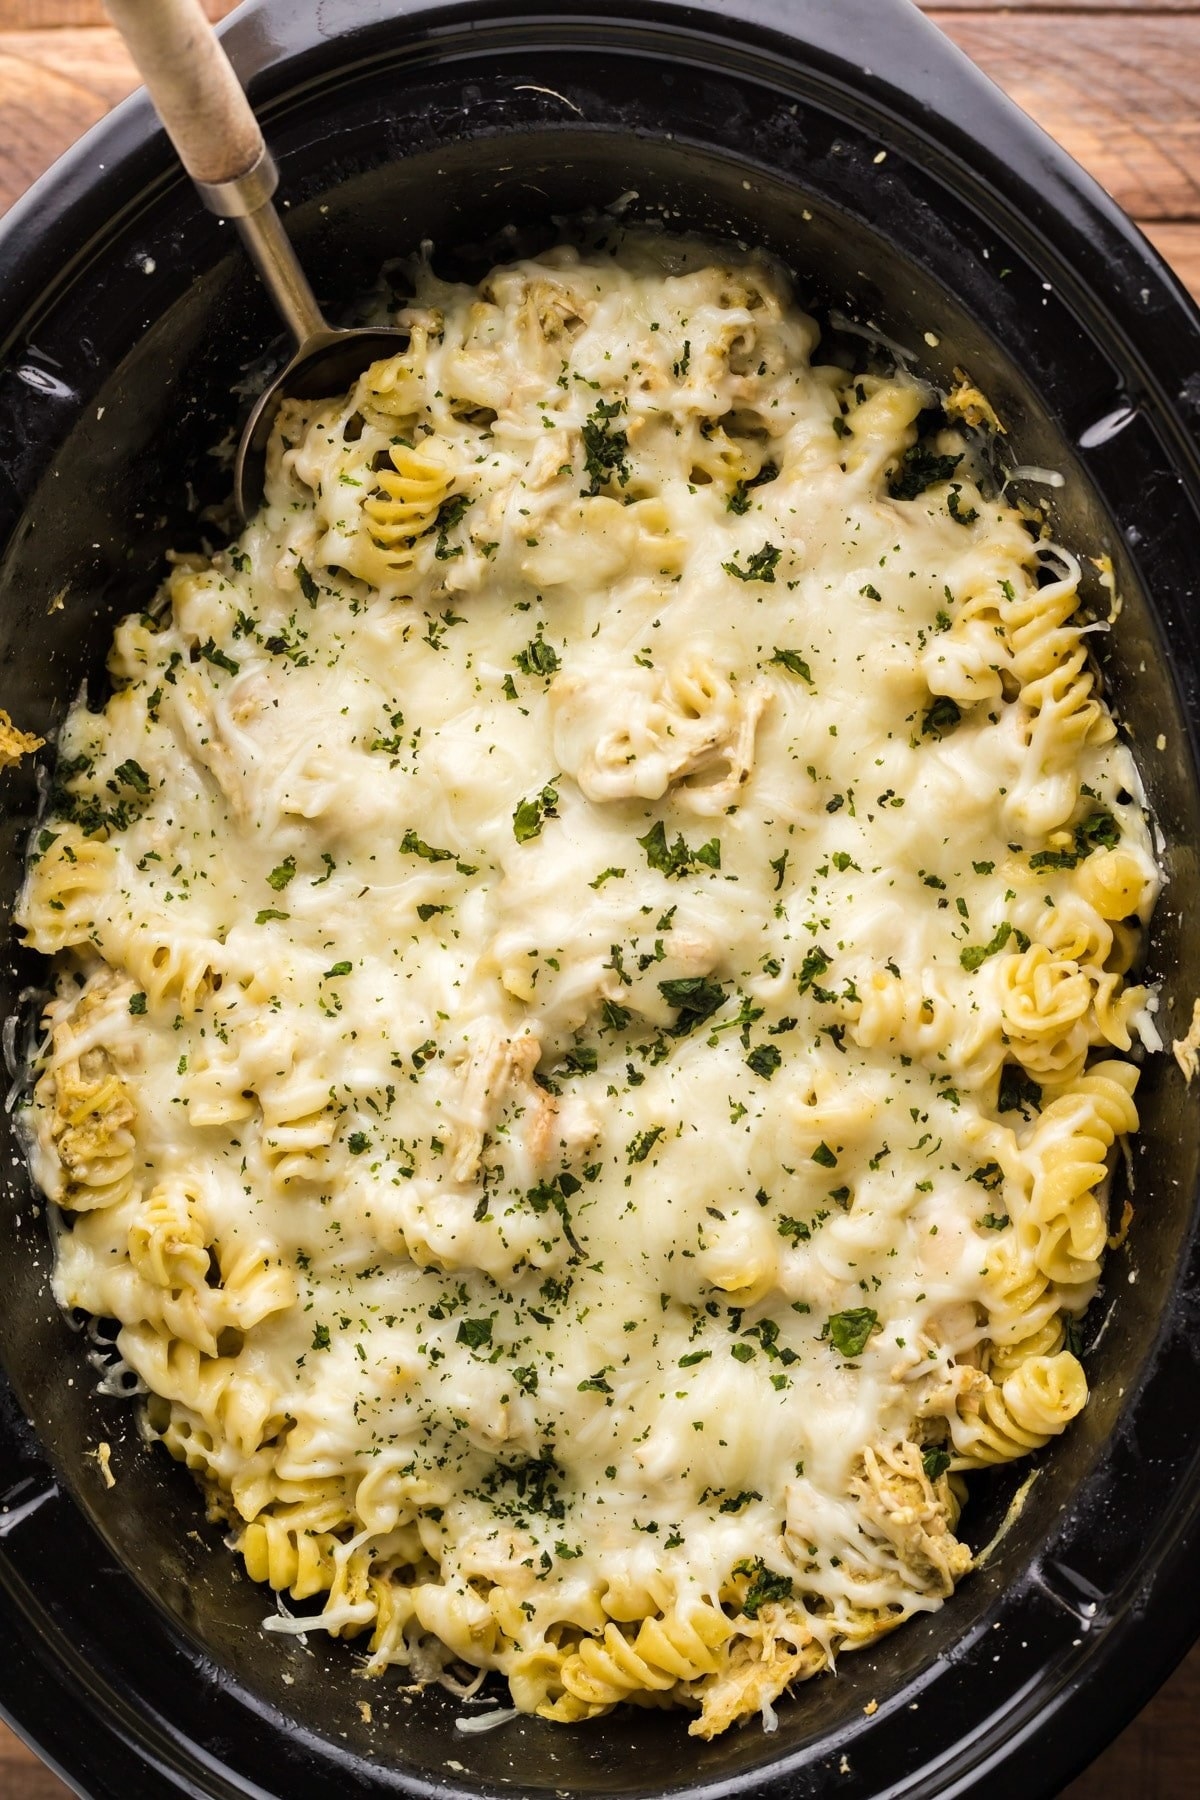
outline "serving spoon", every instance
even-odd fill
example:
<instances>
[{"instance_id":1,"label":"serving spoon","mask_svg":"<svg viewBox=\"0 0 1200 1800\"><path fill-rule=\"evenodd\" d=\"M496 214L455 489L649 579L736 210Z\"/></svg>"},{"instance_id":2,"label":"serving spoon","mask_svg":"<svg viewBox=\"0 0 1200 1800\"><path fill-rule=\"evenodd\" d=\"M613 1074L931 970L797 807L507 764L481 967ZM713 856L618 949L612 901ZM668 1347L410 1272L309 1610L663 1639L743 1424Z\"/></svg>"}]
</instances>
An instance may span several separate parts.
<instances>
[{"instance_id":1,"label":"serving spoon","mask_svg":"<svg viewBox=\"0 0 1200 1800\"><path fill-rule=\"evenodd\" d=\"M217 215L233 221L261 279L295 343L295 353L255 403L242 432L234 465L234 499L243 523L251 518L263 498L266 448L279 406L285 398L317 399L343 392L375 361L393 356L408 346L409 333L395 328L334 329L325 319L273 204L279 174L253 111L200 0L105 0L106 6L141 75L163 125L205 205Z\"/></svg>"}]
</instances>

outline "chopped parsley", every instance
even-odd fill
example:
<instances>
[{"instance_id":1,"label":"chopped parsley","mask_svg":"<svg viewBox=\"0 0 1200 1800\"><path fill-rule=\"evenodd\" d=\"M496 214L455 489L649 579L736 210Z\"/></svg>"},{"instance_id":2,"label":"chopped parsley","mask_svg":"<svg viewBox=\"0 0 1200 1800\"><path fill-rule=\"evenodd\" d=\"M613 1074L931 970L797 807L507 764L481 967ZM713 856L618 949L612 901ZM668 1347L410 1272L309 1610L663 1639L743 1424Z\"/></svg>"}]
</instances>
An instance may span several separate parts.
<instances>
[{"instance_id":1,"label":"chopped parsley","mask_svg":"<svg viewBox=\"0 0 1200 1800\"><path fill-rule=\"evenodd\" d=\"M743 1490L736 1494L727 1496L719 1502L719 1512L723 1514L736 1514L753 1502L762 1500L763 1496L758 1490Z\"/></svg>"},{"instance_id":2,"label":"chopped parsley","mask_svg":"<svg viewBox=\"0 0 1200 1800\"><path fill-rule=\"evenodd\" d=\"M521 801L513 813L513 834L517 843L521 844L540 836L545 819L557 817L558 792L553 786L547 785L536 795Z\"/></svg>"},{"instance_id":3,"label":"chopped parsley","mask_svg":"<svg viewBox=\"0 0 1200 1800\"><path fill-rule=\"evenodd\" d=\"M727 503L727 511L743 516L749 509L751 491L776 479L778 472L777 466L769 461L764 463L756 475L748 479L738 479Z\"/></svg>"},{"instance_id":4,"label":"chopped parsley","mask_svg":"<svg viewBox=\"0 0 1200 1800\"><path fill-rule=\"evenodd\" d=\"M762 1607L771 1604L780 1604L793 1596L793 1582L791 1577L768 1569L761 1557L750 1561L738 1562L734 1572L751 1576L750 1584L742 1601L742 1613L752 1619L757 1618Z\"/></svg>"},{"instance_id":5,"label":"chopped parsley","mask_svg":"<svg viewBox=\"0 0 1200 1800\"><path fill-rule=\"evenodd\" d=\"M783 649L776 647L771 658L771 663L783 666L792 674L812 685L812 676L807 662L802 659L798 652L792 649Z\"/></svg>"},{"instance_id":6,"label":"chopped parsley","mask_svg":"<svg viewBox=\"0 0 1200 1800\"><path fill-rule=\"evenodd\" d=\"M483 1492L493 1501L493 1510L498 1514L518 1518L527 1513L537 1513L547 1518L563 1520L566 1510L559 1483L564 1475L549 1449L544 1449L537 1458L525 1457L511 1463L497 1462L482 1483ZM497 1497L502 1488L511 1490L515 1498L501 1502Z\"/></svg>"},{"instance_id":7,"label":"chopped parsley","mask_svg":"<svg viewBox=\"0 0 1200 1800\"><path fill-rule=\"evenodd\" d=\"M150 780L143 768L134 759L127 759L114 768L114 778L118 783L131 787L140 794L147 795L150 789Z\"/></svg>"},{"instance_id":8,"label":"chopped parsley","mask_svg":"<svg viewBox=\"0 0 1200 1800\"><path fill-rule=\"evenodd\" d=\"M296 873L296 862L294 856L289 856L281 864L276 866L266 877L268 885L276 892L282 892L293 879Z\"/></svg>"},{"instance_id":9,"label":"chopped parsley","mask_svg":"<svg viewBox=\"0 0 1200 1800\"><path fill-rule=\"evenodd\" d=\"M1027 1119L1030 1115L1029 1109L1039 1109L1042 1101L1042 1088L1025 1071L1019 1064L1005 1063L1001 1069L998 1100L998 1109L1002 1112L1019 1110Z\"/></svg>"},{"instance_id":10,"label":"chopped parsley","mask_svg":"<svg viewBox=\"0 0 1200 1800\"><path fill-rule=\"evenodd\" d=\"M782 1054L775 1044L759 1044L744 1059L748 1067L763 1079L770 1080L782 1064Z\"/></svg>"},{"instance_id":11,"label":"chopped parsley","mask_svg":"<svg viewBox=\"0 0 1200 1800\"><path fill-rule=\"evenodd\" d=\"M829 1316L822 1334L840 1354L848 1358L856 1357L863 1351L871 1334L878 1328L879 1322L876 1310L867 1307L844 1310Z\"/></svg>"},{"instance_id":12,"label":"chopped parsley","mask_svg":"<svg viewBox=\"0 0 1200 1800\"><path fill-rule=\"evenodd\" d=\"M599 1371L594 1375L580 1382L577 1388L578 1392L593 1391L608 1395L612 1394L613 1390L605 1377L605 1371Z\"/></svg>"},{"instance_id":13,"label":"chopped parsley","mask_svg":"<svg viewBox=\"0 0 1200 1800\"><path fill-rule=\"evenodd\" d=\"M719 838L715 837L694 851L690 849L680 833L672 846L668 844L664 825L661 820L655 823L648 833L636 840L645 851L649 867L658 870L668 877L681 877L700 864L715 870L721 869L721 850Z\"/></svg>"},{"instance_id":14,"label":"chopped parsley","mask_svg":"<svg viewBox=\"0 0 1200 1800\"><path fill-rule=\"evenodd\" d=\"M949 513L952 519L961 526L968 527L977 521L979 516L978 509L973 506L963 506L961 499L961 483L954 483L951 487L947 503Z\"/></svg>"},{"instance_id":15,"label":"chopped parsley","mask_svg":"<svg viewBox=\"0 0 1200 1800\"><path fill-rule=\"evenodd\" d=\"M448 533L460 523L471 502L466 495L455 495L444 500L440 506L434 524L429 529L436 531L435 558L443 562L463 555L463 545L449 548Z\"/></svg>"},{"instance_id":16,"label":"chopped parsley","mask_svg":"<svg viewBox=\"0 0 1200 1800\"><path fill-rule=\"evenodd\" d=\"M404 833L400 846L401 853L415 855L433 863L456 860L456 853L451 850L432 846L419 838L414 830L408 829Z\"/></svg>"},{"instance_id":17,"label":"chopped parsley","mask_svg":"<svg viewBox=\"0 0 1200 1800\"><path fill-rule=\"evenodd\" d=\"M625 409L624 401L599 402L581 428L585 455L585 471L591 484L584 494L591 496L598 495L604 485L615 479L621 487L627 485L631 473L628 461L628 436L625 430L616 428L613 423Z\"/></svg>"},{"instance_id":18,"label":"chopped parsley","mask_svg":"<svg viewBox=\"0 0 1200 1800\"><path fill-rule=\"evenodd\" d=\"M977 1183L989 1192L993 1192L1002 1186L1004 1177L1003 1170L999 1163L992 1160L974 1170L968 1179Z\"/></svg>"},{"instance_id":19,"label":"chopped parsley","mask_svg":"<svg viewBox=\"0 0 1200 1800\"><path fill-rule=\"evenodd\" d=\"M540 1183L526 1193L526 1199L534 1212L540 1216L552 1209L557 1213L561 1221L565 1238L577 1257L583 1255L582 1247L575 1236L567 1202L581 1187L580 1180L567 1172L560 1172L553 1181Z\"/></svg>"},{"instance_id":20,"label":"chopped parsley","mask_svg":"<svg viewBox=\"0 0 1200 1800\"><path fill-rule=\"evenodd\" d=\"M1076 843L1083 855L1100 848L1115 848L1121 840L1120 828L1114 816L1105 808L1099 808L1091 813L1075 830Z\"/></svg>"},{"instance_id":21,"label":"chopped parsley","mask_svg":"<svg viewBox=\"0 0 1200 1800\"><path fill-rule=\"evenodd\" d=\"M960 961L963 968L968 971L978 970L987 959L1003 950L1013 933L1013 926L1007 921L1002 921L990 942L983 946L969 946L960 951Z\"/></svg>"},{"instance_id":22,"label":"chopped parsley","mask_svg":"<svg viewBox=\"0 0 1200 1800\"><path fill-rule=\"evenodd\" d=\"M722 563L723 571L744 582L760 582L773 584L775 580L775 569L783 552L778 548L766 541L759 551L753 553L748 557L745 568L740 567L736 559Z\"/></svg>"},{"instance_id":23,"label":"chopped parsley","mask_svg":"<svg viewBox=\"0 0 1200 1800\"><path fill-rule=\"evenodd\" d=\"M942 737L955 728L960 722L962 715L961 708L951 697L942 695L936 697L931 705L923 714L921 727L922 735Z\"/></svg>"},{"instance_id":24,"label":"chopped parsley","mask_svg":"<svg viewBox=\"0 0 1200 1800\"><path fill-rule=\"evenodd\" d=\"M527 646L515 655L513 661L521 672L528 676L550 676L560 668L560 660L554 648L545 642L540 625L537 633Z\"/></svg>"},{"instance_id":25,"label":"chopped parsley","mask_svg":"<svg viewBox=\"0 0 1200 1800\"><path fill-rule=\"evenodd\" d=\"M818 946L814 946L804 957L798 977L798 987L801 994L805 993L813 984L816 979L828 971L830 964L827 954Z\"/></svg>"},{"instance_id":26,"label":"chopped parsley","mask_svg":"<svg viewBox=\"0 0 1200 1800\"><path fill-rule=\"evenodd\" d=\"M669 1005L678 1009L675 1022L669 1029L671 1035L678 1037L687 1035L714 1014L724 1003L727 997L724 985L708 977L684 977L658 982L659 990Z\"/></svg>"},{"instance_id":27,"label":"chopped parsley","mask_svg":"<svg viewBox=\"0 0 1200 1800\"><path fill-rule=\"evenodd\" d=\"M69 787L67 783L79 776L91 774L93 770L92 759L84 753L74 758L60 758L56 767L47 806L48 812L80 826L86 836L108 829L122 830L141 814L136 801L120 799L111 810L106 809L98 796ZM112 792L118 793L118 783L111 781L107 784ZM56 837L43 832L51 843ZM48 843L42 846L43 853L49 847Z\"/></svg>"},{"instance_id":28,"label":"chopped parsley","mask_svg":"<svg viewBox=\"0 0 1200 1800\"><path fill-rule=\"evenodd\" d=\"M645 1161L654 1145L663 1134L665 1128L661 1124L647 1129L635 1136L626 1147L627 1161L631 1164L639 1164Z\"/></svg>"},{"instance_id":29,"label":"chopped parsley","mask_svg":"<svg viewBox=\"0 0 1200 1800\"><path fill-rule=\"evenodd\" d=\"M1074 827L1073 844L1061 848L1034 853L1029 860L1031 869L1036 870L1051 868L1071 869L1099 848L1111 849L1118 845L1121 837L1120 828L1114 816L1105 808L1099 808Z\"/></svg>"},{"instance_id":30,"label":"chopped parsley","mask_svg":"<svg viewBox=\"0 0 1200 1800\"><path fill-rule=\"evenodd\" d=\"M949 480L962 460L962 455L940 455L930 450L929 446L919 443L908 448L889 477L888 491L891 498L897 500L913 500L934 484Z\"/></svg>"},{"instance_id":31,"label":"chopped parsley","mask_svg":"<svg viewBox=\"0 0 1200 1800\"><path fill-rule=\"evenodd\" d=\"M199 653L211 664L222 669L231 674L238 674L240 665L215 645L214 641L210 638L205 644L199 646Z\"/></svg>"}]
</instances>

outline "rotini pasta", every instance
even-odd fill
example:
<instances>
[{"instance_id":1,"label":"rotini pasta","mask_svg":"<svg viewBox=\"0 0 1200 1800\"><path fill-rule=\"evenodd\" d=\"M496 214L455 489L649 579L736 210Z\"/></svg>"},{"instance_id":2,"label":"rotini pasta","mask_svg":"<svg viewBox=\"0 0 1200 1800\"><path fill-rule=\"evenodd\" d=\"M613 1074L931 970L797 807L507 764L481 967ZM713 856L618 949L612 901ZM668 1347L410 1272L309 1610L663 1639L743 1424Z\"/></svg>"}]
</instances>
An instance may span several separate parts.
<instances>
[{"instance_id":1,"label":"rotini pasta","mask_svg":"<svg viewBox=\"0 0 1200 1800\"><path fill-rule=\"evenodd\" d=\"M1103 701L1081 610L1082 569L995 492L964 431L1000 428L965 374L946 404L911 374L813 361L818 333L766 259L632 236L615 257L560 250L459 287L415 265L406 352L368 370L347 397L287 403L268 453L265 509L229 550L175 561L156 608L117 626L105 706L72 710L17 915L28 944L57 959L27 1121L35 1176L61 1212L55 1286L60 1301L117 1321L121 1380L146 1389L145 1432L194 1472L251 1578L289 1596L266 1627L346 1636L377 1678L500 1674L521 1710L573 1726L624 1703L688 1706L709 1737L949 1595L972 1561L957 1533L966 1472L1041 1450L1087 1402L1076 1331L1102 1268L1110 1168L1136 1123L1134 1054L1157 1047L1154 992L1131 977L1159 884L1135 768Z\"/></svg>"},{"instance_id":2,"label":"rotini pasta","mask_svg":"<svg viewBox=\"0 0 1200 1800\"><path fill-rule=\"evenodd\" d=\"M960 1467L982 1466L1019 1457L1042 1447L1052 1435L1060 1433L1087 1401L1087 1384L1081 1365L1071 1353L1063 1351L1052 1355L1030 1355L999 1383L982 1376L980 1389L965 1397L951 1421L952 1438Z\"/></svg>"},{"instance_id":3,"label":"rotini pasta","mask_svg":"<svg viewBox=\"0 0 1200 1800\"><path fill-rule=\"evenodd\" d=\"M1104 1060L1073 1081L1044 1110L1027 1148L1034 1178L1029 1210L1018 1226L1019 1236L1029 1243L1036 1266L1050 1280L1067 1287L1096 1281L1109 1228L1099 1192L1108 1176L1108 1158L1115 1140L1137 1130L1138 1116L1132 1096L1139 1072L1131 1063Z\"/></svg>"}]
</instances>

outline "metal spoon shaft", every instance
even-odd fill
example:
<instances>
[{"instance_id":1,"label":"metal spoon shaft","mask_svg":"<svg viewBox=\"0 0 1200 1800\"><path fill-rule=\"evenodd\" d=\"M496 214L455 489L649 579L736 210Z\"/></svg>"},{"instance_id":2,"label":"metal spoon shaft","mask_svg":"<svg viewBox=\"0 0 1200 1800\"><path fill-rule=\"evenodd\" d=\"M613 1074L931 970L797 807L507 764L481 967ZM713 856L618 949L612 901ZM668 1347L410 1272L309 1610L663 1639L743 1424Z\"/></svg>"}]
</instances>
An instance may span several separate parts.
<instances>
[{"instance_id":1,"label":"metal spoon shaft","mask_svg":"<svg viewBox=\"0 0 1200 1800\"><path fill-rule=\"evenodd\" d=\"M327 331L326 323L274 205L269 201L257 209L234 220L247 250L273 302L299 348L312 338Z\"/></svg>"}]
</instances>

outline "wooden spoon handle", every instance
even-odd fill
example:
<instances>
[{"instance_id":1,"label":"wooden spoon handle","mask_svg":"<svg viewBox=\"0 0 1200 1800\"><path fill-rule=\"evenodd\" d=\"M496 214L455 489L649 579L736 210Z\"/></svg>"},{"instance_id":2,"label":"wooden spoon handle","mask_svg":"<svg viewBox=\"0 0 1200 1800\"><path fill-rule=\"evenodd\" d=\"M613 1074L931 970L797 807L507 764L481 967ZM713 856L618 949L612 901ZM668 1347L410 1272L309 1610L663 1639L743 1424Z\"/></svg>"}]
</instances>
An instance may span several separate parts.
<instances>
[{"instance_id":1,"label":"wooden spoon handle","mask_svg":"<svg viewBox=\"0 0 1200 1800\"><path fill-rule=\"evenodd\" d=\"M220 188L238 182L269 160L262 135L246 96L198 0L105 0L106 7L130 52L185 169L202 190ZM205 198L217 211L234 212L234 207L218 207L206 192Z\"/></svg>"},{"instance_id":2,"label":"wooden spoon handle","mask_svg":"<svg viewBox=\"0 0 1200 1800\"><path fill-rule=\"evenodd\" d=\"M234 220L279 311L299 345L328 330L315 299L271 201L279 177L243 89L198 0L105 0L106 8L129 49L183 165L207 206L215 213Z\"/></svg>"}]
</instances>

